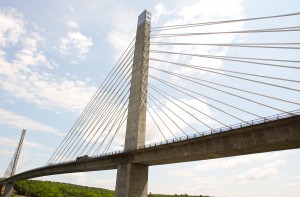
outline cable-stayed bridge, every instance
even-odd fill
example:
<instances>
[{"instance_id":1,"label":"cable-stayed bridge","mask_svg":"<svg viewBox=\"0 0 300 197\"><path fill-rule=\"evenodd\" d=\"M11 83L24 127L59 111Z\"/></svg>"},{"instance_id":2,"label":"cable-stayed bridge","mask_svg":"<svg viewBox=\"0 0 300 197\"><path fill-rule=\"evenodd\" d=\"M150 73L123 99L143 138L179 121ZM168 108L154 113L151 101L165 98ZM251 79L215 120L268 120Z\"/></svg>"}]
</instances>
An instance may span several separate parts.
<instances>
[{"instance_id":1,"label":"cable-stayed bridge","mask_svg":"<svg viewBox=\"0 0 300 197\"><path fill-rule=\"evenodd\" d=\"M145 10L139 17L136 36L132 41L51 157L46 165L18 173L9 169L15 169L21 150L21 144L15 153L5 179L0 181L0 185L6 185L5 196L9 196L14 182L20 180L49 175L113 169L118 169L115 196L141 197L147 195L148 166L226 157L264 152L300 148L300 142L300 101L300 82L299 77L300 69L298 57L300 46L298 42L300 27L290 23L290 18L299 17L299 13L262 17L177 25L151 28L151 14ZM257 23L257 28L245 30L228 30L228 24ZM270 22L282 26L274 27L264 27ZM248 35L250 41L246 42L240 35ZM152 139L154 143L146 144L147 137ZM238 25L229 27L241 27Z\"/></svg>"}]
</instances>

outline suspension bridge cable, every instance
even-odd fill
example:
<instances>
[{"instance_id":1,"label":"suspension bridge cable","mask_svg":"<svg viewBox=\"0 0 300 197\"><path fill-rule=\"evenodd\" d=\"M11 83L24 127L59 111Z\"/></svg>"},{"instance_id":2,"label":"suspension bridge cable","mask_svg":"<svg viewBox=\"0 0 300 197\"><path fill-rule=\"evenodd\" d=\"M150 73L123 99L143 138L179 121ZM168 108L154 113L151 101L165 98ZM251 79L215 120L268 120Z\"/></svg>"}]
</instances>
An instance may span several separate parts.
<instances>
[{"instance_id":1,"label":"suspension bridge cable","mask_svg":"<svg viewBox=\"0 0 300 197\"><path fill-rule=\"evenodd\" d=\"M228 34L234 34L253 33L272 33L291 32L295 32L300 31L300 26L292 26L290 27L277 28L261 29L248 30L234 31L230 31L212 32L208 32L190 33L183 33L165 34L155 34L150 36L150 38L154 38L171 37L175 37L192 36L209 35Z\"/></svg>"},{"instance_id":2,"label":"suspension bridge cable","mask_svg":"<svg viewBox=\"0 0 300 197\"><path fill-rule=\"evenodd\" d=\"M277 80L289 82L300 83L300 81L299 80L283 78L269 76L263 75L257 75L257 74L241 72L229 70L224 69L212 68L204 66L193 65L189 64L182 64L176 63L176 65L178 65L191 68L200 70L205 69L213 70L216 71L220 71L228 73L232 73L236 74L249 76L261 78ZM172 52L169 54L178 54L176 53L172 53ZM191 56L195 56L197 55L192 55L191 53ZM159 61L157 59L153 61ZM185 55L190 55L188 54L182 54ZM202 57L200 54L199 57ZM174 63L173 61L172 65ZM164 51L163 53L165 53ZM205 57L204 55L203 57Z\"/></svg>"},{"instance_id":3,"label":"suspension bridge cable","mask_svg":"<svg viewBox=\"0 0 300 197\"><path fill-rule=\"evenodd\" d=\"M75 139L76 140L78 137ZM112 87L113 87L113 86L112 85Z\"/></svg>"},{"instance_id":4,"label":"suspension bridge cable","mask_svg":"<svg viewBox=\"0 0 300 197\"><path fill-rule=\"evenodd\" d=\"M119 122L120 124L120 117L123 117L119 115L121 114L124 114L126 112L127 108L124 110L124 107L126 107L126 103L124 103L124 105L119 110L116 117L113 122L109 129L108 128L108 133L107 131L106 135L100 143L100 145L95 151L93 155L96 156L95 152L99 148L100 150L105 141L108 136L111 132L116 126ZM85 153L88 155L90 155L90 153L94 148L94 147L98 142L99 138L100 140L100 135L94 143L92 147L90 147L90 149ZM102 133L101 131L101 137L103 133L104 133L105 129L103 129ZM109 125L106 127L107 128ZM123 113L122 112L123 110Z\"/></svg>"},{"instance_id":5,"label":"suspension bridge cable","mask_svg":"<svg viewBox=\"0 0 300 197\"><path fill-rule=\"evenodd\" d=\"M237 62L245 63L254 64L267 66L276 67L284 68L289 69L300 69L300 67L293 66L289 66L285 65L274 64L259 62L247 61L243 60L239 60L235 59L225 58L210 56L206 55L207 56L201 56L201 57L213 59L218 59L230 61ZM171 51L170 53L172 53Z\"/></svg>"},{"instance_id":6,"label":"suspension bridge cable","mask_svg":"<svg viewBox=\"0 0 300 197\"><path fill-rule=\"evenodd\" d=\"M182 103L204 115L217 122L222 125L226 127L230 127L229 126L222 122L210 116L190 105L180 100L160 89L154 86L149 84L149 87L154 88L156 92L157 92L161 95L162 96L163 96L186 112L187 113L188 113L193 117L203 124L211 129L213 129L206 124L193 115L189 112L179 106L170 99L166 97L168 96L172 98L175 100L177 100ZM241 121L244 122L246 122L228 113L223 110L220 109L199 99L198 98L193 96L189 94L186 94L189 96L195 99L220 111ZM164 94L167 95L167 96L162 95ZM161 93L159 93L159 92L163 92Z\"/></svg>"},{"instance_id":7,"label":"suspension bridge cable","mask_svg":"<svg viewBox=\"0 0 300 197\"><path fill-rule=\"evenodd\" d=\"M134 43L135 39L134 37L124 52L118 60L111 71L109 73L102 83L98 89L84 109L77 120L76 121L70 130L71 131L75 128L78 123L82 121L82 118L85 114L91 105L92 101L93 103L95 99L101 90L103 86L104 86L108 83L105 82L109 81L111 74L113 75L115 70L117 70L119 62L120 62L127 53L128 49L130 49L130 46ZM69 132L68 133L50 158L47 163L50 163L51 159L55 156L57 152L60 148L63 145L64 141L68 140L68 136L72 135L71 134L71 132Z\"/></svg>"},{"instance_id":8,"label":"suspension bridge cable","mask_svg":"<svg viewBox=\"0 0 300 197\"><path fill-rule=\"evenodd\" d=\"M127 98L123 105L116 114L117 114L116 118L115 118L114 122L107 133L107 135L109 134L117 122L119 118L119 115L126 105L128 101L128 96ZM105 130L109 125L106 125L105 128L102 129L102 131L98 137L94 142L94 143L89 149L87 152L87 154L91 154L90 153L98 142L100 138L104 132ZM99 149L101 149L101 147L103 144L105 140L103 140L106 138L103 138L103 139L100 143L100 145ZM124 110L126 111L128 107ZM99 130L98 128L97 133ZM96 151L98 149L97 147ZM124 111L123 113L125 113Z\"/></svg>"},{"instance_id":9,"label":"suspension bridge cable","mask_svg":"<svg viewBox=\"0 0 300 197\"><path fill-rule=\"evenodd\" d=\"M111 83L108 83L113 80L115 80L116 77L119 73L118 69L122 69L123 65L123 58L121 61L122 64L119 64L113 72L110 73L112 73L111 77L107 80L106 79L106 83L101 83L104 84L100 88L102 91L100 95L101 97L103 94L103 92L105 92L109 86L106 85ZM80 124L82 123L84 119L88 119L86 117L89 117L92 112L91 108L95 105L94 104L89 106L89 108L90 108L87 114L88 116L84 117L86 118L82 119ZM64 146L61 146L60 150L56 153L57 156L53 157L53 160L55 160L60 153L62 153L60 152L66 148L62 148L67 146L65 142ZM68 144L70 143L78 131L79 130L78 127L79 125L77 124L75 128L77 132L75 133L74 131L74 134L72 138L70 139L69 137L69 141L70 140ZM96 98L96 104L99 103L99 98ZM127 54L126 53L125 58L129 55ZM99 94L98 95L99 97Z\"/></svg>"},{"instance_id":10,"label":"suspension bridge cable","mask_svg":"<svg viewBox=\"0 0 300 197\"><path fill-rule=\"evenodd\" d=\"M114 139L115 136L118 131L117 129L113 136L111 140L108 144L106 148L103 150L102 154L106 151L107 152L111 144L113 139ZM102 143L101 146L99 146L97 151L96 151L98 155L98 152L100 149L103 143ZM139 114L140 114L143 108L141 108L139 112ZM144 68L144 64L142 67L142 71ZM143 87L141 90L143 91ZM148 59L145 60L148 61ZM126 111L128 109L127 107ZM123 124L122 122L121 124ZM148 52L149 54L149 51ZM125 119L124 120L125 122Z\"/></svg>"},{"instance_id":11,"label":"suspension bridge cable","mask_svg":"<svg viewBox=\"0 0 300 197\"><path fill-rule=\"evenodd\" d=\"M178 125L174 120L170 118L162 108L154 101L152 100L156 100L158 102L167 109L171 111L172 112L169 108L168 108L162 103L157 99L154 97L152 95L149 91L148 94L149 97L148 97L152 103L154 103L155 106L162 112L163 112L164 115L170 120L171 120L171 121L175 126L176 124L176 126L183 134L187 136L187 135Z\"/></svg>"},{"instance_id":12,"label":"suspension bridge cable","mask_svg":"<svg viewBox=\"0 0 300 197\"><path fill-rule=\"evenodd\" d=\"M191 46L215 46L234 47L257 48L284 49L296 49L296 50L300 49L300 47L292 47L280 46L281 45L300 45L300 43L181 43L163 42L150 42L151 45L165 45L170 46L174 45ZM279 45L279 46L275 46L275 45Z\"/></svg>"},{"instance_id":13,"label":"suspension bridge cable","mask_svg":"<svg viewBox=\"0 0 300 197\"><path fill-rule=\"evenodd\" d=\"M193 79L204 82L216 85L223 87L225 87L231 89L240 91L259 96L272 99L275 100L284 102L296 105L300 105L300 103L299 103L292 101L287 100L274 97L268 95L262 94L255 92L242 89L226 85L218 83L205 80L201 79L195 78L191 76L184 75L172 72L160 69L152 67L149 68L151 68L159 71L162 72L172 75L174 74L179 76L183 76L184 77Z\"/></svg>"},{"instance_id":14,"label":"suspension bridge cable","mask_svg":"<svg viewBox=\"0 0 300 197\"><path fill-rule=\"evenodd\" d=\"M151 28L151 31L157 31L175 29L180 28L184 28L198 26L203 26L221 24L230 23L247 21L258 20L267 19L278 18L283 17L296 16L300 15L300 12L294 12L296 13L291 13L287 14L277 15L261 17L247 18L241 19L227 20L217 21L198 23L193 23L178 25L172 25L159 27L155 27Z\"/></svg>"},{"instance_id":15,"label":"suspension bridge cable","mask_svg":"<svg viewBox=\"0 0 300 197\"><path fill-rule=\"evenodd\" d=\"M153 121L161 134L165 140L167 140L161 129L152 115L150 111L147 107L146 103L141 99L141 100L144 105L144 106L147 110Z\"/></svg>"},{"instance_id":16,"label":"suspension bridge cable","mask_svg":"<svg viewBox=\"0 0 300 197\"><path fill-rule=\"evenodd\" d=\"M94 123L92 124L88 124L90 125L86 128L82 128L82 130L86 130L81 139L80 140L84 138L87 133L89 135L85 138L87 138L91 135L94 130L99 123L99 120L102 120L102 123L104 123L110 115L113 110L110 111L110 113L107 113L107 110L109 110L111 105L112 107L118 100L119 96L121 96L127 88L129 84L128 82L124 89L123 87L125 85L129 78L129 75L125 80L121 86L118 85L122 82L122 80L118 82L120 83L110 92L115 93L110 97L106 97L109 98L110 98L110 100L106 100L104 104L108 103L108 105L106 105L105 109L102 108L98 110L96 110L96 114L94 114L94 118L91 121ZM126 76L130 70L131 67L130 67L125 75ZM86 141L83 141L79 147L81 147L84 143ZM91 130L91 126L94 124L93 128ZM74 152L74 153L78 153L78 150ZM119 87L119 88L117 91L116 88ZM94 133L94 137L96 134L97 133ZM107 117L103 119L102 119L103 117ZM123 89L121 92L122 87ZM90 130L89 134L88 131ZM94 122L95 120L96 122L96 123ZM76 147L75 145L74 149ZM122 100L121 101L122 103Z\"/></svg>"},{"instance_id":17,"label":"suspension bridge cable","mask_svg":"<svg viewBox=\"0 0 300 197\"><path fill-rule=\"evenodd\" d=\"M122 112L124 113L118 113L118 115L116 119L115 120L114 124L110 127L109 132L107 132L105 136L101 142L100 143L100 144L94 152L93 156L94 155L97 155L98 153L101 149L107 138L117 123L119 122L119 124L116 130L119 130L120 126L124 123L121 123L123 118L125 117L126 120L126 117L125 116L128 109L128 105L126 106L128 99L127 100L122 107L122 110L120 112L125 108L123 107L126 107L124 111Z\"/></svg>"},{"instance_id":18,"label":"suspension bridge cable","mask_svg":"<svg viewBox=\"0 0 300 197\"><path fill-rule=\"evenodd\" d=\"M93 144L96 144L102 135L105 131L111 124L111 122L113 126L114 122L112 121L116 121L116 117L118 117L118 115L122 110L123 109L126 102L122 105L124 106L118 106L116 102L115 100L113 107L109 113L102 122L100 126L99 125L97 130L91 130L95 133L94 134L91 138L86 144L82 150L81 148L84 145L85 141L83 141L81 145L78 147L78 151L75 151L72 157L71 155L71 158L74 158L76 155L77 153L80 157L86 151L89 146L93 141L95 137L98 133L102 126L103 125L105 125L100 134L96 139ZM122 100L127 97L128 90L127 93L123 96ZM79 150L81 149L81 150L82 151L78 154ZM89 135L85 138L88 139ZM98 124L97 122L95 125ZM93 148L93 147L94 146L90 147Z\"/></svg>"},{"instance_id":19,"label":"suspension bridge cable","mask_svg":"<svg viewBox=\"0 0 300 197\"><path fill-rule=\"evenodd\" d=\"M160 120L165 126L173 136L175 139L176 137L169 127L167 125L165 122L165 121L162 120L162 119L156 111L155 109L154 111L154 109L150 103L148 103L149 106L152 110L157 116Z\"/></svg>"},{"instance_id":20,"label":"suspension bridge cable","mask_svg":"<svg viewBox=\"0 0 300 197\"><path fill-rule=\"evenodd\" d=\"M102 117L108 114L105 114L105 113L109 107L113 105L112 102L119 98L119 96L123 93L127 86L125 87L123 91L122 90L120 95L120 89L123 87L124 83L123 84L118 90L118 91L113 90L112 93L115 92L111 97L107 97L107 98L104 102L104 107L99 110L95 110L98 111L95 113L98 113L93 116L99 120L101 120ZM75 146L73 144L70 146L69 147L65 154L65 156L71 148L71 151L69 154L73 154L72 153L78 145L80 142L85 136L89 130L90 129L86 129L86 130L82 136L77 142L75 145ZM75 140L76 142L77 138L78 140L79 134ZM91 130L89 134L93 133L92 132L92 130ZM72 147L74 146L74 147L72 151L71 147ZM116 86L116 87L117 88L119 85ZM98 121L97 123L94 125L97 125ZM108 103L108 105L105 104ZM108 117L110 116L105 116ZM76 150L75 153L77 152ZM122 82L121 80L120 82ZM100 112L100 116L99 114ZM101 114L102 112L102 116ZM84 144L84 141L83 142Z\"/></svg>"},{"instance_id":21,"label":"suspension bridge cable","mask_svg":"<svg viewBox=\"0 0 300 197\"><path fill-rule=\"evenodd\" d=\"M128 99L128 92L129 92L128 90L121 100L120 104L121 103L122 103L125 98L127 98L123 104L123 106L117 106L117 102L115 101L113 105L116 105L110 109L112 111L108 113L113 114L111 115L106 116L105 121L104 119L99 127L98 125L98 129L94 132L94 134L91 139L82 150L80 154L79 155L83 154L87 148L88 146L94 138L99 131L103 124L106 122L106 124L102 130L102 131L98 137L94 142L94 146L93 144L91 148L90 148L91 150L98 141L104 132L109 126L111 122L115 119L116 119L117 115L121 112L125 105ZM97 122L95 125L98 124ZM110 117L109 119L107 118ZM88 152L90 152L89 150Z\"/></svg>"},{"instance_id":22,"label":"suspension bridge cable","mask_svg":"<svg viewBox=\"0 0 300 197\"><path fill-rule=\"evenodd\" d=\"M259 58L247 57L229 56L212 55L202 54L192 54L188 53L174 52L165 51L155 50L150 50L150 52L159 53L175 54L191 56L201 57L203 56L223 58L238 59L254 60L265 61L270 61L285 62L296 63L300 63L300 60L295 60L279 59L275 59Z\"/></svg>"},{"instance_id":23,"label":"suspension bridge cable","mask_svg":"<svg viewBox=\"0 0 300 197\"><path fill-rule=\"evenodd\" d=\"M223 73L210 70L198 68L199 67L191 67L194 65L183 64L172 62L161 60L151 58L151 60L162 62L173 64L177 65L191 68L204 71L209 72L216 74L223 75L229 77L230 77L247 81L257 83L271 86L284 89L293 91L300 92L300 90L288 87L275 84L265 82L251 79L237 76L233 75L231 75Z\"/></svg>"},{"instance_id":24,"label":"suspension bridge cable","mask_svg":"<svg viewBox=\"0 0 300 197\"><path fill-rule=\"evenodd\" d=\"M183 103L196 110L196 109L185 103L176 98L171 96L172 95L169 95L163 91L150 84L148 84L149 87L165 98L178 107L186 113L188 114L200 122L207 127L211 129L212 129L211 127L202 121L200 120L192 114L174 102L166 96L159 92L162 92L176 100L180 101L179 102ZM177 117L181 120L188 126L198 133L200 132L198 131L184 120L166 106L165 107L170 111ZM199 112L209 117L211 117L202 112ZM227 126L222 123L219 123L225 126Z\"/></svg>"},{"instance_id":25,"label":"suspension bridge cable","mask_svg":"<svg viewBox=\"0 0 300 197\"><path fill-rule=\"evenodd\" d=\"M102 107L103 107L104 102L110 97L107 97L115 86L116 84L119 80L120 76L123 78L124 78L122 73L128 69L128 65L130 65L127 63L128 59L125 63L126 64L121 65L119 71L118 70L115 76L112 80L114 81L114 83L110 83L104 90L103 88L103 92L105 92L105 94L102 98L102 100L98 100L96 107L94 105L94 108L99 109ZM64 150L63 148L60 155L64 155L65 154L64 152L66 149L66 147L69 151L70 147L69 144L71 143L75 136L75 141L77 140L80 135L80 132L76 132L78 133L72 137L72 138L67 145L66 144ZM81 128L87 125L91 119L92 115L94 109L92 110L91 110L90 114L87 120L84 124L80 126ZM116 76L117 76L120 75L117 79L118 80L115 80ZM80 128L77 128L77 131L80 131ZM127 65L127 66L124 65L128 64ZM99 106L100 103L100 108ZM120 82L119 83L120 85Z\"/></svg>"},{"instance_id":26,"label":"suspension bridge cable","mask_svg":"<svg viewBox=\"0 0 300 197\"><path fill-rule=\"evenodd\" d=\"M74 143L72 143L69 147L62 155L67 155L67 154L71 148L72 151L71 147L75 147L72 149L74 150L80 142L81 140L82 142L82 140L85 136L88 131L87 129L79 140L78 141L79 135L77 136L74 142ZM77 141L76 146L75 144L73 144ZM65 159L63 157L60 159ZM70 153L71 154L73 151L70 152Z\"/></svg>"},{"instance_id":27,"label":"suspension bridge cable","mask_svg":"<svg viewBox=\"0 0 300 197\"><path fill-rule=\"evenodd\" d=\"M232 93L222 90L219 89L205 84L201 83L197 81L195 81L191 79L193 77L186 77L179 75L181 74L170 73L169 74L185 80L190 81L197 84L207 87L211 89L213 89L224 93L227 94L243 99L253 103L255 103L262 106L278 111L285 113L289 113L286 111L282 110L278 108L273 107L259 102L246 98ZM194 77L193 79L195 79ZM196 80L198 80L197 78Z\"/></svg>"},{"instance_id":28,"label":"suspension bridge cable","mask_svg":"<svg viewBox=\"0 0 300 197\"><path fill-rule=\"evenodd\" d=\"M187 91L203 97L214 101L222 104L227 106L238 110L251 115L255 116L259 118L263 118L263 117L256 114L242 109L229 104L213 98L199 93L183 87L170 82L168 82L164 80L157 78L151 75L148 76L168 86L181 92L183 91L178 89L178 88L183 89L185 91Z\"/></svg>"},{"instance_id":29,"label":"suspension bridge cable","mask_svg":"<svg viewBox=\"0 0 300 197\"><path fill-rule=\"evenodd\" d=\"M197 120L207 127L211 129L212 129L211 127L202 121L200 120L191 113L186 110L180 106L164 95L160 93L160 92L155 89L157 88L153 86L149 84L148 84L150 88L157 92L158 93L169 101L170 101L175 105L185 112L186 113L193 117L193 118ZM198 133L200 132L198 131L183 119L180 117L178 115L165 105L166 108L170 111L177 117L181 120L188 126ZM180 99L175 99L177 100L185 104L185 103L179 100Z\"/></svg>"},{"instance_id":30,"label":"suspension bridge cable","mask_svg":"<svg viewBox=\"0 0 300 197\"><path fill-rule=\"evenodd\" d=\"M93 149L91 149L87 152L90 153L90 151ZM101 132L101 135L98 137L99 139L102 134ZM139 61L143 60L141 59L137 60ZM132 85L132 84L131 83L131 85ZM134 86L133 85L133 87L134 87ZM98 140L97 139L97 141L98 141ZM95 144L94 143L94 145L95 145Z\"/></svg>"},{"instance_id":31,"label":"suspension bridge cable","mask_svg":"<svg viewBox=\"0 0 300 197\"><path fill-rule=\"evenodd\" d=\"M113 139L118 131L119 130L117 130L112 138L110 142L107 146L109 147L110 146ZM99 147L98 146L97 154L98 152L99 151L101 147ZM124 112L124 113L128 110L128 106ZM139 113L139 115L142 110L141 108ZM127 120L127 115L124 120L124 122L126 118ZM132 83L131 86L132 87L134 87ZM103 152L105 152L105 150L107 147L106 147ZM102 146L103 142L102 142L101 146ZM139 86L139 84L136 85ZM104 141L106 139L102 140ZM106 150L107 152L108 150L109 149ZM128 99L129 101L129 98Z\"/></svg>"},{"instance_id":32,"label":"suspension bridge cable","mask_svg":"<svg viewBox=\"0 0 300 197\"><path fill-rule=\"evenodd\" d=\"M128 69L128 72L124 75L127 75L129 71ZM110 88L109 92L111 90ZM114 87L113 85L112 87Z\"/></svg>"},{"instance_id":33,"label":"suspension bridge cable","mask_svg":"<svg viewBox=\"0 0 300 197\"><path fill-rule=\"evenodd\" d=\"M17 151L17 149L15 149L15 150L8 166L4 174L4 177L10 177L11 175L11 174L13 167L14 161L16 157Z\"/></svg>"},{"instance_id":34,"label":"suspension bridge cable","mask_svg":"<svg viewBox=\"0 0 300 197\"><path fill-rule=\"evenodd\" d=\"M114 134L108 144L103 151L102 154L105 152L106 153L108 151L112 143L112 142L114 139L116 135L120 129L121 127L124 123L127 118L126 113L126 112L128 108L129 107L127 107L123 114L123 115L122 119L124 119L120 121L118 126ZM99 149L96 154L98 154L98 151L101 149ZM106 149L106 152L105 151Z\"/></svg>"}]
</instances>

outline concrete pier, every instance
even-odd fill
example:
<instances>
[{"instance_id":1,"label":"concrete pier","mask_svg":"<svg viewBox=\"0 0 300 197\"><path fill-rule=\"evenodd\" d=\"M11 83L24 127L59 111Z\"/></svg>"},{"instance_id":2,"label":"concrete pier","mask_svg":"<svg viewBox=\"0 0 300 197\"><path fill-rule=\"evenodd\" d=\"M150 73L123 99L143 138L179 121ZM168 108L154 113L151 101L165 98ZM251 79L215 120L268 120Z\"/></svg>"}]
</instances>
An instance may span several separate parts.
<instances>
[{"instance_id":1,"label":"concrete pier","mask_svg":"<svg viewBox=\"0 0 300 197\"><path fill-rule=\"evenodd\" d=\"M147 91L148 75L149 42L150 34L150 26L151 14L146 10L139 16L138 21L136 37L135 50L133 66L129 102L127 123L125 141L125 151L129 151L134 150L138 147L145 144L146 115ZM115 197L147 197L148 167L149 166L129 163L118 165L118 171L116 185L116 190Z\"/></svg>"}]
</instances>

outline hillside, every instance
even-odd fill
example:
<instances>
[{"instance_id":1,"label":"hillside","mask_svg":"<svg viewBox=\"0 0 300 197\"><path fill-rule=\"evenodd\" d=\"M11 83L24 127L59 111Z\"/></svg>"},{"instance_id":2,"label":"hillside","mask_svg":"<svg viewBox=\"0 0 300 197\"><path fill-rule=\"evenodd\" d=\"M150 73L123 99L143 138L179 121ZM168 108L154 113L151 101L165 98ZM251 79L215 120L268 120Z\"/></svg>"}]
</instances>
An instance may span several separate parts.
<instances>
[{"instance_id":1,"label":"hillside","mask_svg":"<svg viewBox=\"0 0 300 197\"><path fill-rule=\"evenodd\" d=\"M100 188L96 188L76 185L64 183L52 182L48 181L28 180L23 180L25 181L20 181L15 184L14 188L19 195L30 197L114 197L114 191ZM191 196L186 194L180 195L175 194L175 195L152 194L147 195L150 197L199 197L197 196Z\"/></svg>"}]
</instances>

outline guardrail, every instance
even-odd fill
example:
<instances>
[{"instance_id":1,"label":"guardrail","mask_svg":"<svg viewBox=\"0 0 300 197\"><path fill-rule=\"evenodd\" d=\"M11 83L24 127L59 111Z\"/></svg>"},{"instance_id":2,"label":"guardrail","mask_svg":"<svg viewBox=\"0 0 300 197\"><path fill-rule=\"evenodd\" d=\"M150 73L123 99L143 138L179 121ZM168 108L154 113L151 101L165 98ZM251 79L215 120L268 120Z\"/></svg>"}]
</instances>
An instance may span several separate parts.
<instances>
[{"instance_id":1,"label":"guardrail","mask_svg":"<svg viewBox=\"0 0 300 197\"><path fill-rule=\"evenodd\" d=\"M231 125L227 127L222 127L215 129L210 130L199 133L191 134L193 135L188 135L163 141L152 143L141 146L140 146L136 149L142 149L156 146L177 142L192 139L209 135L211 135L228 131L242 128L261 124L278 120L300 115L300 108L299 110L295 110L290 112L284 113L282 113L266 117L253 120L240 123Z\"/></svg>"}]
</instances>

